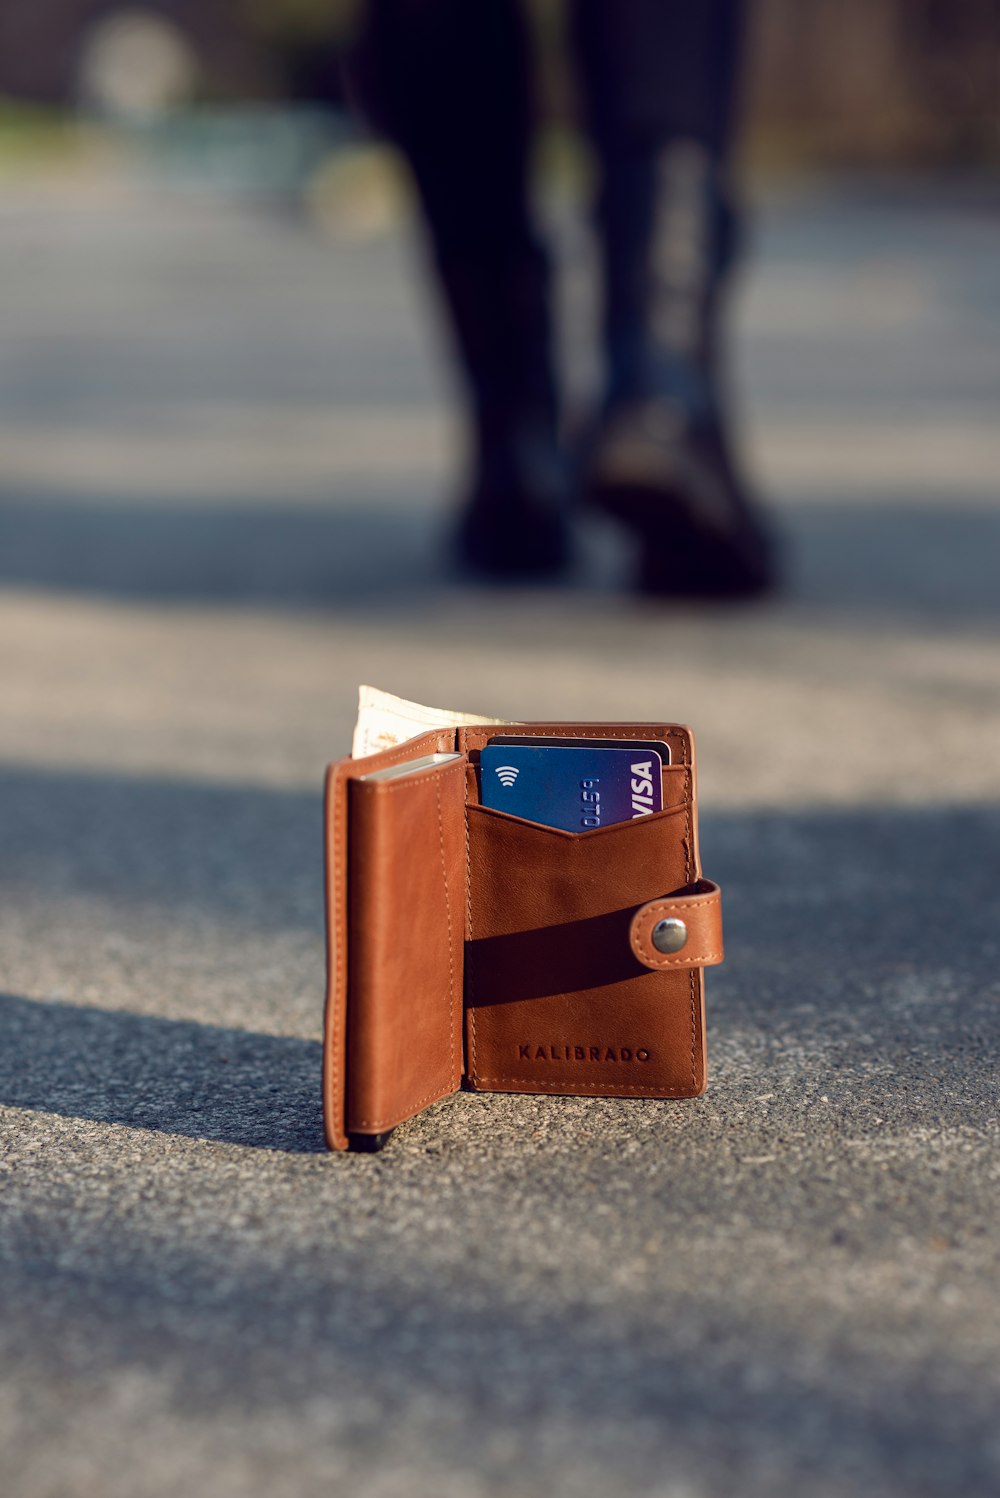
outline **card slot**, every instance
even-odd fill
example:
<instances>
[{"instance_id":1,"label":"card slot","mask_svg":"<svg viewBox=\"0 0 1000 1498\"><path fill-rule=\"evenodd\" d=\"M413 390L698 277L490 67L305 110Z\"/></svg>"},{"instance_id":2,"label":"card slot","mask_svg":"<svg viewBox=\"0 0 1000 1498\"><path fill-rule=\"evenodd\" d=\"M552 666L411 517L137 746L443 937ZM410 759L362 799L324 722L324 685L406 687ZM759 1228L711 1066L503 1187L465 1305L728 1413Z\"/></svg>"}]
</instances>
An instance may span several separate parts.
<instances>
[{"instance_id":1,"label":"card slot","mask_svg":"<svg viewBox=\"0 0 1000 1498\"><path fill-rule=\"evenodd\" d=\"M661 811L643 816L644 820L681 808L690 802L693 796L693 773L690 766L682 764L663 765L661 779L663 804ZM547 824L529 822L527 818L519 818L498 808L484 808L481 803L478 752L474 752L469 755L466 768L466 801L469 806L481 807L498 815L507 816L530 826L543 826ZM575 832L552 828L548 830L573 838L582 838L607 831L611 826L627 824L610 824L606 827L582 832Z\"/></svg>"},{"instance_id":2,"label":"card slot","mask_svg":"<svg viewBox=\"0 0 1000 1498\"><path fill-rule=\"evenodd\" d=\"M501 819L505 822L542 834L573 843L583 843L616 835L626 835L629 830L657 823L683 814L688 808L688 803L682 802L677 805L664 808L657 812L649 813L625 822L610 823L602 827L578 832L554 827L544 823L536 822L499 809L476 804L466 807L469 811L484 816Z\"/></svg>"},{"instance_id":3,"label":"card slot","mask_svg":"<svg viewBox=\"0 0 1000 1498\"><path fill-rule=\"evenodd\" d=\"M493 1089L672 1097L698 1095L705 1083L701 972L645 970L628 946L628 923L635 908L698 877L692 802L688 800L664 811L581 834L569 833L476 805L466 807L469 848L469 907L465 967L467 1066L472 1086Z\"/></svg>"}]
</instances>

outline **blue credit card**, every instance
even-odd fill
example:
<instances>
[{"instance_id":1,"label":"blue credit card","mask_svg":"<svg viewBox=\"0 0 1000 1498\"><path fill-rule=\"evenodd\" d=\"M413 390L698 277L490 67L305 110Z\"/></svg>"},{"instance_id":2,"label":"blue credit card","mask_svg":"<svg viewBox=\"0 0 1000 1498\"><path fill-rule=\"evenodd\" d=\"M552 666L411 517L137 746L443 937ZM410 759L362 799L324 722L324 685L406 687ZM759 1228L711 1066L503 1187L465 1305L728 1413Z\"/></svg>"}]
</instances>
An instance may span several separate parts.
<instances>
[{"instance_id":1,"label":"blue credit card","mask_svg":"<svg viewBox=\"0 0 1000 1498\"><path fill-rule=\"evenodd\" d=\"M648 748L611 748L488 744L480 754L480 803L546 825L572 832L584 832L638 818L662 809L662 760L660 754Z\"/></svg>"}]
</instances>

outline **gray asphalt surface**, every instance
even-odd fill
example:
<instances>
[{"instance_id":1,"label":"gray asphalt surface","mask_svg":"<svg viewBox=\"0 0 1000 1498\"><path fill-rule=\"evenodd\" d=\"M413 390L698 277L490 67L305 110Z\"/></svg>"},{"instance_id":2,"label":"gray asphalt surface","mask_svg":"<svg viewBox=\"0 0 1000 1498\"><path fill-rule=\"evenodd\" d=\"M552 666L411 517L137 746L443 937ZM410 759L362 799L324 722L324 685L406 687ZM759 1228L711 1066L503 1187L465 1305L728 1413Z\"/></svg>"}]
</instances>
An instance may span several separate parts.
<instances>
[{"instance_id":1,"label":"gray asphalt surface","mask_svg":"<svg viewBox=\"0 0 1000 1498\"><path fill-rule=\"evenodd\" d=\"M6 1498L306 1498L513 1498L995 1495L1000 1485L997 1098L1000 829L1000 433L1000 290L996 206L905 189L788 192L765 203L740 326L740 381L751 449L789 537L791 584L782 601L742 613L657 610L628 600L618 540L594 529L575 586L480 596L443 578L435 553L454 467L445 386L406 244L394 234L331 241L273 212L113 179L10 187L0 208L0 1105L0 1486ZM347 749L358 680L424 699L510 716L677 716L699 731L705 870L726 886L728 963L709 977L711 1091L694 1104L459 1095L406 1126L377 1159L325 1155L317 1098L323 973L318 794L324 762Z\"/></svg>"}]
</instances>

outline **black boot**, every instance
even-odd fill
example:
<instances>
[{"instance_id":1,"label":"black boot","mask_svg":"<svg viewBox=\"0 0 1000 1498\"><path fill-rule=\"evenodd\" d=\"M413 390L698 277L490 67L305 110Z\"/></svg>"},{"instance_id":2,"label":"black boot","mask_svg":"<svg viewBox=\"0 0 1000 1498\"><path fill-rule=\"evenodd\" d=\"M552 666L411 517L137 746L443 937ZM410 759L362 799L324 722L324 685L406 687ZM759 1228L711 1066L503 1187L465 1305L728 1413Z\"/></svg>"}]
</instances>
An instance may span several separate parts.
<instances>
[{"instance_id":1,"label":"black boot","mask_svg":"<svg viewBox=\"0 0 1000 1498\"><path fill-rule=\"evenodd\" d=\"M548 576L562 570L569 557L569 486L558 438L557 402L552 361L547 262L535 236L528 185L533 112L530 82L530 45L519 0L370 0L354 70L356 88L373 116L398 144L411 166L424 213L432 259L444 300L470 415L472 474L453 542L459 562L479 575L501 578Z\"/></svg>"},{"instance_id":2,"label":"black boot","mask_svg":"<svg viewBox=\"0 0 1000 1498\"><path fill-rule=\"evenodd\" d=\"M539 580L559 576L572 561L568 516L571 496L566 464L546 425L524 422L492 451L479 453L475 474L453 535L453 553L459 568L496 581Z\"/></svg>"},{"instance_id":3,"label":"black boot","mask_svg":"<svg viewBox=\"0 0 1000 1498\"><path fill-rule=\"evenodd\" d=\"M748 598L773 589L777 575L773 540L733 458L720 388L718 330L721 294L734 249L735 217L716 157L692 141L676 143L608 162L599 214L605 249L605 339L608 368L607 394L587 462L586 484L592 502L630 528L639 543L637 585L642 591L681 598Z\"/></svg>"}]
</instances>

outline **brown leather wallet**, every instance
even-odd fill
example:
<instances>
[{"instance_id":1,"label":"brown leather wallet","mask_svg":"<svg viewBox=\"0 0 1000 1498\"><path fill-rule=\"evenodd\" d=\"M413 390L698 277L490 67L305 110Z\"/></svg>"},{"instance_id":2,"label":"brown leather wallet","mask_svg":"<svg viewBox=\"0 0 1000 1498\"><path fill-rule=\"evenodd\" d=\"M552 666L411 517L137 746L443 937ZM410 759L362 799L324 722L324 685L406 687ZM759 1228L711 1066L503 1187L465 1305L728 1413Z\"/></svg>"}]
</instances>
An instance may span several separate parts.
<instances>
[{"instance_id":1,"label":"brown leather wallet","mask_svg":"<svg viewBox=\"0 0 1000 1498\"><path fill-rule=\"evenodd\" d=\"M698 848L694 743L689 728L659 723L477 725L436 730L381 753L331 764L327 772L325 822L328 977L324 1046L324 1111L327 1142L332 1149L378 1149L395 1126L458 1089L648 1098L700 1096L706 1085L703 968L723 961L720 891L701 876ZM663 810L579 834L544 826L479 804L477 754L494 734L667 741L671 761L663 767ZM447 751L461 756L398 778L365 780L376 770Z\"/></svg>"}]
</instances>

